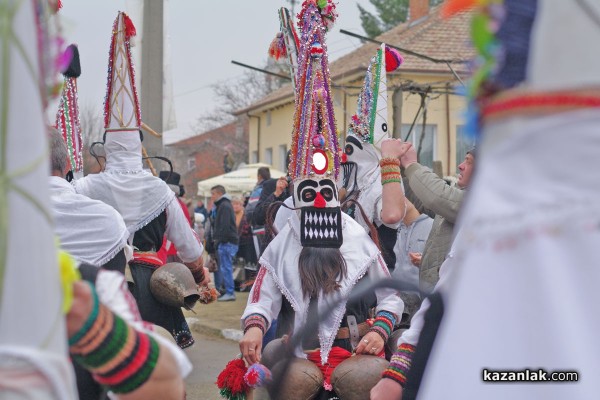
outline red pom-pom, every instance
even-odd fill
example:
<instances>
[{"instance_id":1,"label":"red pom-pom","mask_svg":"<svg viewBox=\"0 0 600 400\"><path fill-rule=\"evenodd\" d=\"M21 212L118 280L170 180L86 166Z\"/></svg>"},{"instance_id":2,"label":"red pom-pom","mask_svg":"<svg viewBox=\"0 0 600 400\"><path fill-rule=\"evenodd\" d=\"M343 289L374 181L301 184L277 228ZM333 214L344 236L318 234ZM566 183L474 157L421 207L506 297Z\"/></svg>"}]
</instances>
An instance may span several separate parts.
<instances>
[{"instance_id":1,"label":"red pom-pom","mask_svg":"<svg viewBox=\"0 0 600 400\"><path fill-rule=\"evenodd\" d=\"M219 375L216 383L219 389L227 389L233 396L248 392L248 386L244 380L244 375L246 374L247 370L244 360L239 358L236 358L228 363L221 373Z\"/></svg>"},{"instance_id":2,"label":"red pom-pom","mask_svg":"<svg viewBox=\"0 0 600 400\"><path fill-rule=\"evenodd\" d=\"M385 52L386 72L390 72L394 71L400 67L404 60L402 56L399 51L393 48L386 46L385 48Z\"/></svg>"},{"instance_id":3,"label":"red pom-pom","mask_svg":"<svg viewBox=\"0 0 600 400\"><path fill-rule=\"evenodd\" d=\"M56 9L57 11L61 9L62 7L62 2L61 0L57 0L56 7Z\"/></svg>"},{"instance_id":4,"label":"red pom-pom","mask_svg":"<svg viewBox=\"0 0 600 400\"><path fill-rule=\"evenodd\" d=\"M136 35L136 29L133 23L127 14L123 13L125 28L125 36L128 38Z\"/></svg>"},{"instance_id":5,"label":"red pom-pom","mask_svg":"<svg viewBox=\"0 0 600 400\"><path fill-rule=\"evenodd\" d=\"M342 158L341 162L344 163L348 162L347 161L347 154L345 153L343 153L341 158Z\"/></svg>"},{"instance_id":6,"label":"red pom-pom","mask_svg":"<svg viewBox=\"0 0 600 400\"><path fill-rule=\"evenodd\" d=\"M317 208L325 208L326 206L326 202L322 195L319 193L317 193L316 196L314 203L314 207Z\"/></svg>"}]
</instances>

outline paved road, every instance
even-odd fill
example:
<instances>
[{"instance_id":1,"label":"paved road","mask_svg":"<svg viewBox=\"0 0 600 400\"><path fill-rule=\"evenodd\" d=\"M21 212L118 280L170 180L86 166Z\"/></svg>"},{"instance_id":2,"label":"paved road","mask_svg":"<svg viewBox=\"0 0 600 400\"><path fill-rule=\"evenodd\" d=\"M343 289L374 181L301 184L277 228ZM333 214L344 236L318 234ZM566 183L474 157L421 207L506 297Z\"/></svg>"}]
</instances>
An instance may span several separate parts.
<instances>
[{"instance_id":1,"label":"paved road","mask_svg":"<svg viewBox=\"0 0 600 400\"><path fill-rule=\"evenodd\" d=\"M194 337L196 341L195 345L185 351L194 366L193 370L186 380L187 400L218 400L222 399L215 384L218 375L229 361L239 354L239 348L237 343L233 341L202 334L194 332Z\"/></svg>"}]
</instances>

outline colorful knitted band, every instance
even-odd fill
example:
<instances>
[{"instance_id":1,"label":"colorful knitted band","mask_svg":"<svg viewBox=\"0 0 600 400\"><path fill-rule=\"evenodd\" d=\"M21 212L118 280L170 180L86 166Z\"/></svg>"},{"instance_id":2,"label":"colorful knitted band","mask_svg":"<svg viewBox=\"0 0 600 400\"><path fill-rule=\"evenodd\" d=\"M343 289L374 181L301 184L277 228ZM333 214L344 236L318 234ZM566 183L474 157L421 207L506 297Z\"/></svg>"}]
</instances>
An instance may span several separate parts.
<instances>
[{"instance_id":1,"label":"colorful knitted band","mask_svg":"<svg viewBox=\"0 0 600 400\"><path fill-rule=\"evenodd\" d=\"M388 368L382 373L382 377L391 379L397 382L404 387L408 371L411 365L413 355L416 347L407 343L402 343L399 347L397 352L392 355Z\"/></svg>"},{"instance_id":2,"label":"colorful knitted band","mask_svg":"<svg viewBox=\"0 0 600 400\"><path fill-rule=\"evenodd\" d=\"M501 118L508 116L525 115L542 115L550 113L564 112L582 109L595 108L600 108L600 91L596 89L585 89L573 91L545 92L537 93L527 93L520 90L505 91L484 104L481 111L482 118L486 121Z\"/></svg>"},{"instance_id":3,"label":"colorful knitted band","mask_svg":"<svg viewBox=\"0 0 600 400\"><path fill-rule=\"evenodd\" d=\"M128 393L136 389L146 382L154 370L159 354L159 345L150 335L136 331L117 315L108 310L104 305L100 304L96 317L87 333L76 335L82 337L77 341L71 340L70 351L73 359L90 371L98 383L107 387L115 393Z\"/></svg>"},{"instance_id":4,"label":"colorful knitted band","mask_svg":"<svg viewBox=\"0 0 600 400\"><path fill-rule=\"evenodd\" d=\"M244 321L244 333L245 333L252 327L257 327L262 330L263 335L264 335L267 329L267 320L261 315L256 313L248 316Z\"/></svg>"},{"instance_id":5,"label":"colorful knitted band","mask_svg":"<svg viewBox=\"0 0 600 400\"><path fill-rule=\"evenodd\" d=\"M391 334L395 325L396 319L395 315L389 312L385 311L379 311L377 315L370 330L379 334L383 339L386 343Z\"/></svg>"},{"instance_id":6,"label":"colorful knitted band","mask_svg":"<svg viewBox=\"0 0 600 400\"><path fill-rule=\"evenodd\" d=\"M382 185L389 183L401 183L400 164L399 159L392 157L385 157L380 160L379 163L381 170L381 181Z\"/></svg>"},{"instance_id":7,"label":"colorful knitted band","mask_svg":"<svg viewBox=\"0 0 600 400\"><path fill-rule=\"evenodd\" d=\"M84 324L77 333L74 334L69 340L69 345L73 345L73 344L78 342L90 329L92 325L96 320L98 315L99 309L99 300L96 293L94 289L94 285L90 283L92 290L92 294L94 301L92 311L90 315Z\"/></svg>"},{"instance_id":8,"label":"colorful knitted band","mask_svg":"<svg viewBox=\"0 0 600 400\"><path fill-rule=\"evenodd\" d=\"M400 161L398 158L394 157L385 157L381 159L380 159L379 163L380 167L395 166L401 167L400 166Z\"/></svg>"}]
</instances>

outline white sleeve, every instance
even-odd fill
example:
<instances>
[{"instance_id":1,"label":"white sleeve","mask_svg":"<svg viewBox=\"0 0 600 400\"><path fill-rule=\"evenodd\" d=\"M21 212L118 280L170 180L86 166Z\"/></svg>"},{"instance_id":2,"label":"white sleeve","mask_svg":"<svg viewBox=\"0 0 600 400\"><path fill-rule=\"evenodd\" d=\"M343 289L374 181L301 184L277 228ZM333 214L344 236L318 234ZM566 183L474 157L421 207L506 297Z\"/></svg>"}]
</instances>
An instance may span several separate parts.
<instances>
[{"instance_id":1,"label":"white sleeve","mask_svg":"<svg viewBox=\"0 0 600 400\"><path fill-rule=\"evenodd\" d=\"M179 257L185 262L192 262L201 257L204 249L197 235L190 225L189 221L185 217L178 201L175 199L168 204L166 209L167 217L165 237L177 247Z\"/></svg>"},{"instance_id":2,"label":"white sleeve","mask_svg":"<svg viewBox=\"0 0 600 400\"><path fill-rule=\"evenodd\" d=\"M376 311L387 311L396 314L400 319L404 310L404 304L397 291L392 288L377 288L375 292L377 299L377 304ZM369 271L368 276L371 281L376 281L391 277L388 269L381 255L378 255L377 258L373 261Z\"/></svg>"},{"instance_id":3,"label":"white sleeve","mask_svg":"<svg viewBox=\"0 0 600 400\"><path fill-rule=\"evenodd\" d=\"M268 324L267 329L270 327L272 321L279 314L282 304L282 295L277 287L273 278L266 268L261 266L251 290L249 294L247 305L242 315L241 322L243 330L244 319L252 314L259 314L266 318Z\"/></svg>"}]
</instances>

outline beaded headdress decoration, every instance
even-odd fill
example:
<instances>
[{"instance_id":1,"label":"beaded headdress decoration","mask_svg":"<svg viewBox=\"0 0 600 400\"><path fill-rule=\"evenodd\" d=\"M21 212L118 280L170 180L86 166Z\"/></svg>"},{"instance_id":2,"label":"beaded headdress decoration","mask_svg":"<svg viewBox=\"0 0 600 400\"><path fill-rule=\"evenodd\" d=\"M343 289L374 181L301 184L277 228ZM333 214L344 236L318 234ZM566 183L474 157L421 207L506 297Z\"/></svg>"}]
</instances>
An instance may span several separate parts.
<instances>
[{"instance_id":1,"label":"beaded headdress decoration","mask_svg":"<svg viewBox=\"0 0 600 400\"><path fill-rule=\"evenodd\" d=\"M397 69L402 63L403 59L397 50L382 44L375 55L371 60L364 79L363 86L358 98L357 113L352 116L348 131L348 135L352 135L363 142L372 144L379 149L382 141L390 136L388 131L387 118L387 85L386 72L391 72Z\"/></svg>"},{"instance_id":2,"label":"beaded headdress decoration","mask_svg":"<svg viewBox=\"0 0 600 400\"><path fill-rule=\"evenodd\" d=\"M331 85L328 66L327 49L324 40L326 31L336 17L335 6L331 1L306 0L298 16L301 35L298 56L298 68L296 78L296 108L294 119L289 173L294 183L293 197L295 206L301 210L301 241L304 247L340 247L342 243L341 212L336 182L340 167L340 156L330 89Z\"/></svg>"},{"instance_id":3,"label":"beaded headdress decoration","mask_svg":"<svg viewBox=\"0 0 600 400\"><path fill-rule=\"evenodd\" d=\"M83 162L82 153L83 145L78 102L77 79L81 73L79 54L77 46L73 44L67 47L67 51L71 57L71 61L67 69L63 71L64 83L62 93L56 118L56 126L66 144L70 163L70 169L75 173L79 173L83 171Z\"/></svg>"},{"instance_id":4,"label":"beaded headdress decoration","mask_svg":"<svg viewBox=\"0 0 600 400\"><path fill-rule=\"evenodd\" d=\"M134 67L131 55L131 38L136 35L136 30L130 18L123 11L119 13L113 25L111 43L109 53L108 75L107 90L104 105L104 127L107 132L126 131L139 131L141 124L141 110L135 83Z\"/></svg>"},{"instance_id":5,"label":"beaded headdress decoration","mask_svg":"<svg viewBox=\"0 0 600 400\"><path fill-rule=\"evenodd\" d=\"M395 70L402 64L403 59L397 50L382 44L375 55L371 59L364 79L363 86L358 98L357 111L352 117L349 125L344 152L342 159L344 171L344 185L348 190L357 188L348 188L351 174L356 173L356 181L360 184L363 177L370 181L376 181L366 176L379 171L378 163L381 156L381 142L385 139L391 137L387 122L387 83L386 74Z\"/></svg>"}]
</instances>

